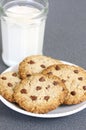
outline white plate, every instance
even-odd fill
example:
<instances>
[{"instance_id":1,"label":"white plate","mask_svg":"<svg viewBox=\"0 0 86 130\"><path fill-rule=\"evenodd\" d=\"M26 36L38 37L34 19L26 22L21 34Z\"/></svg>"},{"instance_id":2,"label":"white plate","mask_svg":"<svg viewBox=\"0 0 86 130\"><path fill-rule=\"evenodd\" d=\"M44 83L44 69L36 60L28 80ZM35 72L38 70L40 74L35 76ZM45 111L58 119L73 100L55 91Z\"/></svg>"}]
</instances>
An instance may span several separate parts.
<instances>
[{"instance_id":1,"label":"white plate","mask_svg":"<svg viewBox=\"0 0 86 130\"><path fill-rule=\"evenodd\" d=\"M86 109L86 101L76 105L71 105L69 106L65 105L61 106L58 108L46 114L37 114L29 112L26 111L22 109L18 106L13 103L11 103L5 99L1 96L0 95L0 100L7 106L13 110L22 114L36 117L47 118L53 118L67 116L78 112L84 109L85 107ZM5 72L12 71L16 71L18 68L18 66L13 66L15 67L11 67L4 71ZM71 63L65 62L64 63L72 65Z\"/></svg>"}]
</instances>

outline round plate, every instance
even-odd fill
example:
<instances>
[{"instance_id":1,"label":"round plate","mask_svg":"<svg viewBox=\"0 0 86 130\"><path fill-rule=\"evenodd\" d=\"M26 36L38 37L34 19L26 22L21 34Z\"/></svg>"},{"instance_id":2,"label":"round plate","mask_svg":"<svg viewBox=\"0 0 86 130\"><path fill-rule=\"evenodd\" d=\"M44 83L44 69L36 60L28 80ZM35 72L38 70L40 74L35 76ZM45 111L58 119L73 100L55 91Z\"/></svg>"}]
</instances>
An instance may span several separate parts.
<instances>
[{"instance_id":1,"label":"round plate","mask_svg":"<svg viewBox=\"0 0 86 130\"><path fill-rule=\"evenodd\" d=\"M37 114L29 112L26 111L20 108L20 107L13 103L11 103L5 99L1 96L0 95L0 100L7 106L13 110L22 114L36 117L47 118L53 118L67 116L78 112L84 109L85 107L86 109L86 101L76 105L68 105L70 106L66 105L63 105L54 110L49 112L45 114ZM11 67L5 70L3 73L5 72L12 71L17 71L18 69L18 65ZM63 63L71 65L75 65L74 64L67 62L63 61Z\"/></svg>"}]
</instances>

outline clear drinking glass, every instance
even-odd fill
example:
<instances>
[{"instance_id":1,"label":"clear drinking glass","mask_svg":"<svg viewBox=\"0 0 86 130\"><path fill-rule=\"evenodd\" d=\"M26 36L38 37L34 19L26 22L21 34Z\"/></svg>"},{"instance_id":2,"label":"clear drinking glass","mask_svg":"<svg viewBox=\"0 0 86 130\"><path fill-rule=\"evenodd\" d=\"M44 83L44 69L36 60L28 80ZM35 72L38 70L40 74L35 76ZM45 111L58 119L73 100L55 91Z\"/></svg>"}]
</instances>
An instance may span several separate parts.
<instances>
[{"instance_id":1,"label":"clear drinking glass","mask_svg":"<svg viewBox=\"0 0 86 130\"><path fill-rule=\"evenodd\" d=\"M41 54L42 54L44 34L45 26L48 10L48 0L1 0L0 9L1 19L1 23L2 41L2 58L5 64L7 64L9 67L18 63L26 57L30 55Z\"/></svg>"}]
</instances>

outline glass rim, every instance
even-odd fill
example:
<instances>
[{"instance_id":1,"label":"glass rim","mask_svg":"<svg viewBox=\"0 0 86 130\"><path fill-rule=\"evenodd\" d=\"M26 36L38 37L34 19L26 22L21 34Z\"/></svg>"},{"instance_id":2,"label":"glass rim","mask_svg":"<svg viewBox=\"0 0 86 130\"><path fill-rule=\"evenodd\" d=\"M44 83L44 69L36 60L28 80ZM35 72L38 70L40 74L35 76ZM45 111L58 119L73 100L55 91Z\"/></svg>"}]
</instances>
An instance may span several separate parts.
<instances>
[{"instance_id":1,"label":"glass rim","mask_svg":"<svg viewBox=\"0 0 86 130\"><path fill-rule=\"evenodd\" d=\"M7 3L3 5L3 10L5 17L10 17L6 14L9 13L15 15L16 13L16 16L27 16L28 14L29 13L24 14L26 13L23 14L17 13L11 11L7 11L7 13L5 13L6 11L7 6L9 8L8 6L10 6L8 5L14 2L16 3L16 5L20 2L32 2L39 3L37 1L31 0L22 0L16 1L18 0L14 0L10 2L7 2ZM43 7L40 11L40 12L35 14L34 16L30 17L28 17L34 19L44 17L47 15L48 11L48 9L49 5L48 0L42 0L45 2L45 6L43 6Z\"/></svg>"}]
</instances>

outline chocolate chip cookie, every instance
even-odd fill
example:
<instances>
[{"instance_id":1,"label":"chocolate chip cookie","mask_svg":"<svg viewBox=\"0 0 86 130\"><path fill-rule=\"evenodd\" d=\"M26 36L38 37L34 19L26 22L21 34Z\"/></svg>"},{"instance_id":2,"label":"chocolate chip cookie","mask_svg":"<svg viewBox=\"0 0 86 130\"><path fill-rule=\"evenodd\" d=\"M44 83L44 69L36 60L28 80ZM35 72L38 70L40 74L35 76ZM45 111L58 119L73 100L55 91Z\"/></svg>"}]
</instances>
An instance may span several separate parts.
<instances>
[{"instance_id":1,"label":"chocolate chip cookie","mask_svg":"<svg viewBox=\"0 0 86 130\"><path fill-rule=\"evenodd\" d=\"M73 66L69 65L60 64L58 65L53 65L49 67L41 73L45 74L52 75L52 74L61 78L62 82L65 83L66 87L68 90L68 94L66 98L65 99L64 104L77 104L81 102L86 100L86 70L85 70L82 68L77 66Z\"/></svg>"},{"instance_id":2,"label":"chocolate chip cookie","mask_svg":"<svg viewBox=\"0 0 86 130\"><path fill-rule=\"evenodd\" d=\"M35 56L31 56L24 59L19 65L19 73L21 78L23 79L30 76L34 73L39 73L40 72L49 66L55 64L61 64L61 61L45 56L41 55L33 55Z\"/></svg>"},{"instance_id":3,"label":"chocolate chip cookie","mask_svg":"<svg viewBox=\"0 0 86 130\"><path fill-rule=\"evenodd\" d=\"M20 80L19 76L17 72L7 72L0 75L0 94L6 99L11 102L14 102L13 95L13 90L16 85L20 82Z\"/></svg>"},{"instance_id":4,"label":"chocolate chip cookie","mask_svg":"<svg viewBox=\"0 0 86 130\"><path fill-rule=\"evenodd\" d=\"M63 103L64 99L67 94L67 90L64 84L58 77L50 75L36 74L35 74L31 76L26 79L22 80L21 83L16 86L14 90L14 97L15 101L19 104L19 106L27 111L34 113L46 113L56 108L61 104Z\"/></svg>"}]
</instances>

